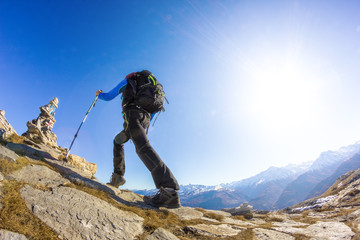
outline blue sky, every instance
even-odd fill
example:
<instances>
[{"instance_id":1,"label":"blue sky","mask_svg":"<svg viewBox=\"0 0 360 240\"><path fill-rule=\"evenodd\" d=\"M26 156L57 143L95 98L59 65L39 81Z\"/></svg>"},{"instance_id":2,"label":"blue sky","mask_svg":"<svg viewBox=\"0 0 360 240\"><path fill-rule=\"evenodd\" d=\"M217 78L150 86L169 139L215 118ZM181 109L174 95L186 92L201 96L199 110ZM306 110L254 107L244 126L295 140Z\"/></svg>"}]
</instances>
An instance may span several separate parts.
<instances>
[{"instance_id":1,"label":"blue sky","mask_svg":"<svg viewBox=\"0 0 360 240\"><path fill-rule=\"evenodd\" d=\"M360 140L360 93L360 26L360 1L201 1L139 1L14 1L0 1L0 109L5 109L7 119L20 134L26 131L26 122L38 116L40 106L47 104L54 97L58 97L60 102L56 114L56 122L53 130L58 137L58 145L68 148L98 89L109 91L130 72L146 69L151 70L163 84L169 103L149 131L150 142L177 178L180 184L195 184L214 185L239 180L253 175L269 167L314 160L323 151L351 144ZM98 101L82 128L71 152L97 164L97 178L105 183L112 173L112 142L115 135L122 130L121 101L119 97L110 102ZM154 188L151 175L135 153L134 145L129 142L126 146L126 188Z\"/></svg>"}]
</instances>

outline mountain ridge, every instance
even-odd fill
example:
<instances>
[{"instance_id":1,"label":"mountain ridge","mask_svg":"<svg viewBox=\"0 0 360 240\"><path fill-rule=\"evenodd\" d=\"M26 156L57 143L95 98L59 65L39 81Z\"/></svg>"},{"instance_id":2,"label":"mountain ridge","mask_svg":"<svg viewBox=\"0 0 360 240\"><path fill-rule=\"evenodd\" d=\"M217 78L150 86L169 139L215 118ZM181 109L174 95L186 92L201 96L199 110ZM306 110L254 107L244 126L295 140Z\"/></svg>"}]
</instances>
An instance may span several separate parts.
<instances>
[{"instance_id":1,"label":"mountain ridge","mask_svg":"<svg viewBox=\"0 0 360 240\"><path fill-rule=\"evenodd\" d=\"M289 164L283 167L276 167L272 166L265 170L251 177L229 183L222 183L215 186L197 185L193 184L187 185L181 185L179 193L183 200L183 205L193 207L202 206L199 200L203 198L206 202L206 206L216 206L212 209L218 209L233 207L235 203L232 201L227 201L227 194L231 194L239 200L238 205L248 201L255 209L264 210L271 210L284 208L300 202L308 198L317 196L315 194L322 194L332 182L328 182L327 185L321 188L317 185L334 174L332 180L342 174L344 171L340 172L336 175L336 169L354 155L360 152L360 140L353 144L339 148L338 150L329 150L321 153L317 159L297 164ZM217 200L212 203L209 202L209 195L214 194L218 186L222 187L217 195ZM152 193L156 190L132 190L140 194ZM313 189L320 188L321 190L311 194ZM360 164L354 164L352 168L359 168ZM222 199L221 192L225 193Z\"/></svg>"}]
</instances>

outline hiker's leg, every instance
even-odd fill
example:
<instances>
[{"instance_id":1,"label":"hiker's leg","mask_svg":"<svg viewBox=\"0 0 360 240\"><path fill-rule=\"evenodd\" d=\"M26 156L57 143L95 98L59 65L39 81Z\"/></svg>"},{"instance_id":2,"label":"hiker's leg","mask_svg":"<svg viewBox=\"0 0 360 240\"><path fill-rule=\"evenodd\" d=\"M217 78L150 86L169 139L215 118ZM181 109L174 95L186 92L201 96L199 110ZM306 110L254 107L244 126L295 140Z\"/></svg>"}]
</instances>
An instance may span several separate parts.
<instances>
[{"instance_id":1,"label":"hiker's leg","mask_svg":"<svg viewBox=\"0 0 360 240\"><path fill-rule=\"evenodd\" d=\"M149 143L145 130L150 123L150 119L146 114L135 110L131 111L126 112L128 120L128 127L127 131L135 146L137 154L151 173L155 184L157 188L164 187L173 188L171 189L179 190L179 186L177 181L170 170Z\"/></svg>"},{"instance_id":2,"label":"hiker's leg","mask_svg":"<svg viewBox=\"0 0 360 240\"><path fill-rule=\"evenodd\" d=\"M129 139L129 137L125 131L125 129L118 134L116 136L114 139L113 144L114 142L113 153L113 159L114 169L114 173L121 174L119 175L124 176L125 172L125 168L124 149L124 143L126 143Z\"/></svg>"}]
</instances>

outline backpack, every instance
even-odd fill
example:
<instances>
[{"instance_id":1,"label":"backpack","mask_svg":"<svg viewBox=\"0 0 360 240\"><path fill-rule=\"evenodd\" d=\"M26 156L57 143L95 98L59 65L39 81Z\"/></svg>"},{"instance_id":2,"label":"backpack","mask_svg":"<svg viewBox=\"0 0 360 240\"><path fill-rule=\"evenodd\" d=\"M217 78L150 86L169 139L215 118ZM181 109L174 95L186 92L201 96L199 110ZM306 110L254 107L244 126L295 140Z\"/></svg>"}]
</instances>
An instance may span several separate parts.
<instances>
[{"instance_id":1,"label":"backpack","mask_svg":"<svg viewBox=\"0 0 360 240\"><path fill-rule=\"evenodd\" d=\"M162 86L156 78L149 70L145 70L132 74L127 80L128 84L123 94L123 103L122 101L123 108L134 105L139 107L151 114L156 113L160 111L165 111L164 107L165 93Z\"/></svg>"}]
</instances>

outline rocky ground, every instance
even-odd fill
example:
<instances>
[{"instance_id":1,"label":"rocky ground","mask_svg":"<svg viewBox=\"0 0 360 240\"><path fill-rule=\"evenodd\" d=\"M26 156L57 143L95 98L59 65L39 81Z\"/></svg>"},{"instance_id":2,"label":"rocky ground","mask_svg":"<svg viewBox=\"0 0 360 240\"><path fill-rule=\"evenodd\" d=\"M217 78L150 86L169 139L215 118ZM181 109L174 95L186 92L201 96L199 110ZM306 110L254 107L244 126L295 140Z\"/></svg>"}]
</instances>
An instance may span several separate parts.
<instances>
[{"instance_id":1,"label":"rocky ground","mask_svg":"<svg viewBox=\"0 0 360 240\"><path fill-rule=\"evenodd\" d=\"M62 154L55 149L40 145L31 145L2 141L0 147L0 183L1 187L0 224L0 239L145 239L149 240L162 239L270 239L278 240L285 239L360 239L360 209L359 204L360 170L349 173L338 180L332 188L322 197L310 200L286 210L266 213L255 213L233 216L227 212L185 207L173 210L163 209L155 209L145 204L142 196L129 191L114 188L99 182L93 177L94 170L81 159L82 165L64 161Z\"/></svg>"}]
</instances>

